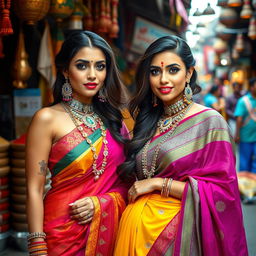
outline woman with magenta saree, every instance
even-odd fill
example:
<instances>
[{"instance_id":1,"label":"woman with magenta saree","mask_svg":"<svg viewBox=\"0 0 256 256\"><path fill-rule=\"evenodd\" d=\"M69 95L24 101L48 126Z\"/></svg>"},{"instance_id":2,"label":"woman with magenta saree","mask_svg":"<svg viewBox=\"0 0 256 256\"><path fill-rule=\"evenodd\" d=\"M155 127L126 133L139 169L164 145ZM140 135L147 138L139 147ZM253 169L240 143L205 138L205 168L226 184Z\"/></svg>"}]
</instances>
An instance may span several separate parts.
<instances>
[{"instance_id":1,"label":"woman with magenta saree","mask_svg":"<svg viewBox=\"0 0 256 256\"><path fill-rule=\"evenodd\" d=\"M105 40L93 32L85 31L74 31L65 40L60 51L56 57L57 77L54 87L54 103L49 107L43 108L36 113L29 128L27 139L26 165L27 185L28 190L27 205L29 233L28 238L28 247L29 255L70 256L89 256L100 255L109 256L113 255L115 239L121 214L125 208L129 184L122 182L116 172L117 166L125 161L124 146L128 138L128 133L123 121L121 111L124 101L125 89L120 79L113 52L111 48ZM45 176L48 167L51 173L51 188L43 199Z\"/></svg>"},{"instance_id":2,"label":"woman with magenta saree","mask_svg":"<svg viewBox=\"0 0 256 256\"><path fill-rule=\"evenodd\" d=\"M128 146L128 156L126 160L120 167L120 173L129 177L136 175L137 180L129 190L128 196L130 202L123 214L121 219L115 247L114 255L134 256L153 255L194 256L200 255L215 256L244 256L248 255L242 216L235 166L234 144L227 123L218 112L192 102L192 94L199 91L196 80L195 62L188 45L181 38L174 36L167 36L154 41L146 51L138 66L136 77L138 91L130 105L131 112L136 120L132 139Z\"/></svg>"}]
</instances>

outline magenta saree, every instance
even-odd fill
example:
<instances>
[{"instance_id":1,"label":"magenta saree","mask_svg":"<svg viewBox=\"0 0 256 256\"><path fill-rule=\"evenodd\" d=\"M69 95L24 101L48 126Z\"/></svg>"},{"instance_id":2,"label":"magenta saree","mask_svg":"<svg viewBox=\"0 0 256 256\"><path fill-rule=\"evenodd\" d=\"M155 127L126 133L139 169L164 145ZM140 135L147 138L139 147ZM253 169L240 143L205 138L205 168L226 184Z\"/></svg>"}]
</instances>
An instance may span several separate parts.
<instances>
[{"instance_id":1,"label":"magenta saree","mask_svg":"<svg viewBox=\"0 0 256 256\"><path fill-rule=\"evenodd\" d=\"M49 159L49 166L52 176L52 188L47 194L44 201L44 231L46 235L49 256L78 256L87 255L91 256L96 255L112 255L114 243L120 217L125 207L125 203L127 191L127 186L121 182L116 173L116 167L124 161L123 146L113 139L109 131L107 131L108 153L107 165L104 172L96 183L94 180L94 175L91 168L93 160L90 148L77 129L75 129L55 143L52 148ZM69 204L77 200L87 196L92 197L95 208L94 216L90 224L83 225L79 225L76 220L71 220L69 212ZM90 137L99 155L97 164L101 163L103 159L102 139L101 134L98 128Z\"/></svg>"},{"instance_id":2,"label":"magenta saree","mask_svg":"<svg viewBox=\"0 0 256 256\"><path fill-rule=\"evenodd\" d=\"M181 209L175 218L171 219L169 223L154 242L147 255L177 255L233 256L248 256L240 202L235 165L235 158L233 148L233 142L227 124L220 114L211 109L207 109L185 119L180 123L171 137L162 144L157 161L157 173L154 177L171 177L176 180L187 181L181 204ZM154 153L154 149L161 139L162 134L153 138L148 151L148 159L152 159ZM142 179L141 152L137 158L138 177ZM176 232L173 231L175 225Z\"/></svg>"}]
</instances>

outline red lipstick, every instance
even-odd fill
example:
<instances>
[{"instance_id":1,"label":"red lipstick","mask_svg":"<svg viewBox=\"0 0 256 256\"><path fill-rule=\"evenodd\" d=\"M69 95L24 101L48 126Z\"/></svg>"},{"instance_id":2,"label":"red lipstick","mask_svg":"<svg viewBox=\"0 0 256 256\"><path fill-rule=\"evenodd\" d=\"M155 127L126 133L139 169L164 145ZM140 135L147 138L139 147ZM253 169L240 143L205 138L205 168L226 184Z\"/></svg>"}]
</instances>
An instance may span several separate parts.
<instances>
[{"instance_id":1,"label":"red lipstick","mask_svg":"<svg viewBox=\"0 0 256 256\"><path fill-rule=\"evenodd\" d=\"M89 82L91 83L87 83L83 85L88 89L95 89L97 87L97 83Z\"/></svg>"},{"instance_id":2,"label":"red lipstick","mask_svg":"<svg viewBox=\"0 0 256 256\"><path fill-rule=\"evenodd\" d=\"M167 94L171 92L173 88L171 87L160 87L159 90L162 94Z\"/></svg>"}]
</instances>

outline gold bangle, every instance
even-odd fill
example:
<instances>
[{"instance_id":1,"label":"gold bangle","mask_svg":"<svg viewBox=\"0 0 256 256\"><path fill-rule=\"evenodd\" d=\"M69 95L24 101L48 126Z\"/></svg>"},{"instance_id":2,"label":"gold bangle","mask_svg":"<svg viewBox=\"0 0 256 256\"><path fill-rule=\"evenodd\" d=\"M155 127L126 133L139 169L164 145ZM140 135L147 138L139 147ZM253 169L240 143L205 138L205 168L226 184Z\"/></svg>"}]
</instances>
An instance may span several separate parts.
<instances>
[{"instance_id":1,"label":"gold bangle","mask_svg":"<svg viewBox=\"0 0 256 256\"><path fill-rule=\"evenodd\" d=\"M167 184L168 179L166 178L165 177L162 184L161 195L162 197L165 193L165 191Z\"/></svg>"}]
</instances>

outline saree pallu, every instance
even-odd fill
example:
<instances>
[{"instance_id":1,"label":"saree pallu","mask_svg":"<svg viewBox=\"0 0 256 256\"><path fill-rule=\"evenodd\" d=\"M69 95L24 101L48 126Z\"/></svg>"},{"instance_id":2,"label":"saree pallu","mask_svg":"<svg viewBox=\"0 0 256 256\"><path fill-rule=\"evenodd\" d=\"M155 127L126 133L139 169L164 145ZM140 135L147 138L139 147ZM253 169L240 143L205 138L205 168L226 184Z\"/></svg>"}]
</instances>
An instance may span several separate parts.
<instances>
[{"instance_id":1,"label":"saree pallu","mask_svg":"<svg viewBox=\"0 0 256 256\"><path fill-rule=\"evenodd\" d=\"M242 216L235 166L234 145L227 123L219 113L211 109L206 109L182 120L172 135L162 142L165 133L154 137L151 142L147 152L148 169L153 158L155 147L161 142L161 146L158 156L156 173L155 177L169 177L181 181L187 181L180 203L172 198L163 198L156 192L142 196L133 203L128 205L121 218L114 255L119 256L141 256L148 255L196 256L200 255L211 256L247 256L248 254ZM139 179L143 179L141 162L142 152L137 155L137 167ZM142 218L150 213L151 222L147 223ZM161 225L159 214L163 219ZM140 245L136 241L141 241Z\"/></svg>"},{"instance_id":2,"label":"saree pallu","mask_svg":"<svg viewBox=\"0 0 256 256\"><path fill-rule=\"evenodd\" d=\"M94 175L92 171L93 156L89 146L76 128L73 131L63 137L53 145L49 159L49 166L52 176L51 188L44 200L44 227L49 256L75 256L112 255L114 243L120 217L125 207L127 191L127 185L121 183L116 173L116 167L124 161L123 146L112 138L110 132L107 130L108 151L107 164L104 172L96 182L94 180ZM72 220L69 213L70 209L69 204L87 196L91 197L94 203L95 209L94 215L92 221L88 224L78 224L78 220ZM89 136L92 141L98 155L97 164L98 169L103 161L103 151L101 131L98 129Z\"/></svg>"}]
</instances>

